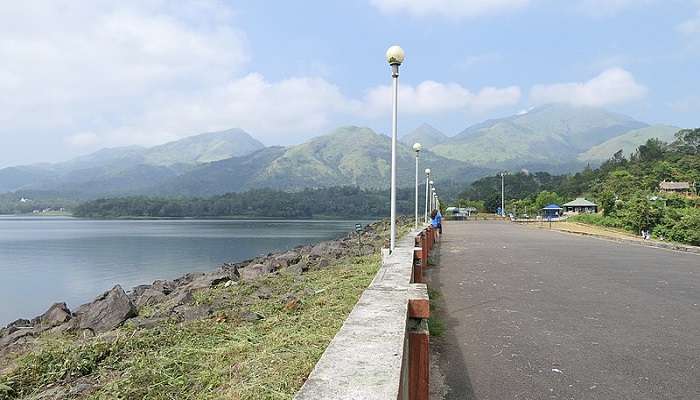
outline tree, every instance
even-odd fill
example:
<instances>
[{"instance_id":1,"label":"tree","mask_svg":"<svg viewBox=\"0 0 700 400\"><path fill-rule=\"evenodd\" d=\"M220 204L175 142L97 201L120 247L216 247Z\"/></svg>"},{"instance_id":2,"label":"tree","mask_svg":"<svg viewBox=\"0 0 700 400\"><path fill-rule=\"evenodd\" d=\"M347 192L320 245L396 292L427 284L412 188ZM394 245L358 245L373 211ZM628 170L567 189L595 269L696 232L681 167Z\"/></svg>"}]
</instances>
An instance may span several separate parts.
<instances>
[{"instance_id":1,"label":"tree","mask_svg":"<svg viewBox=\"0 0 700 400\"><path fill-rule=\"evenodd\" d=\"M611 190L606 190L601 193L599 198L599 202L603 209L603 216L609 216L615 213L616 198L615 194Z\"/></svg>"},{"instance_id":2,"label":"tree","mask_svg":"<svg viewBox=\"0 0 700 400\"><path fill-rule=\"evenodd\" d=\"M696 155L700 154L700 127L695 129L685 129L678 132L675 135L676 140L672 145L676 150L682 153L692 155Z\"/></svg>"}]
</instances>

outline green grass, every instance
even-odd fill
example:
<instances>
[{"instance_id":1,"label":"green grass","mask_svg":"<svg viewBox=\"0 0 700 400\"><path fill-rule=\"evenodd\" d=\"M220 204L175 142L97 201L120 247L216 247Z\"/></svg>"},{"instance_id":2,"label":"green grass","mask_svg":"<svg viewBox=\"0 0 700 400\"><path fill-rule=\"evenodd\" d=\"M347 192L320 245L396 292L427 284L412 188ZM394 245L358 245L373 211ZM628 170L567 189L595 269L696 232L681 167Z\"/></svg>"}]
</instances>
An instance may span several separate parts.
<instances>
[{"instance_id":1,"label":"green grass","mask_svg":"<svg viewBox=\"0 0 700 400\"><path fill-rule=\"evenodd\" d=\"M86 398L93 399L290 399L298 390L360 296L375 275L380 263L378 254L367 257L350 257L327 269L307 272L302 279L285 273L255 282L207 290L197 294L196 303L225 305L212 318L181 324L169 321L150 329L135 329L127 326L109 334L90 339L78 339L68 336L44 336L34 350L14 360L14 367L0 375L0 400L26 397L40 392L49 385L70 385L76 378L86 377L100 388ZM244 322L239 316L242 310L251 310L266 317L256 322ZM252 295L262 285L272 290L272 296L265 301ZM283 299L291 293L299 300L291 303ZM151 314L154 309L142 310Z\"/></svg>"},{"instance_id":2,"label":"green grass","mask_svg":"<svg viewBox=\"0 0 700 400\"><path fill-rule=\"evenodd\" d=\"M446 327L443 320L438 316L439 305L438 303L441 297L440 291L429 286L428 289L428 293L430 301L430 316L428 322L430 336L437 337L443 336L446 330Z\"/></svg>"}]
</instances>

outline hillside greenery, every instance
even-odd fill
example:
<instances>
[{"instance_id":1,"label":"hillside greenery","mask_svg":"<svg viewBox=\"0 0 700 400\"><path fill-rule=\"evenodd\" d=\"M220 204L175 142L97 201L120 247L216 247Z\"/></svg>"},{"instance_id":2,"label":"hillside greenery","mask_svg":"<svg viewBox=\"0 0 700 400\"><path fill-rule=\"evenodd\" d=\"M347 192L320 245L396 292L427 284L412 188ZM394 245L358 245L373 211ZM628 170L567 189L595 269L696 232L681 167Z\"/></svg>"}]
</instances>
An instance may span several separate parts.
<instances>
[{"instance_id":1,"label":"hillside greenery","mask_svg":"<svg viewBox=\"0 0 700 400\"><path fill-rule=\"evenodd\" d=\"M142 217L146 218L211 217L250 217L295 218L330 217L346 218L387 216L389 212L389 191L365 190L355 187L334 187L325 189L308 189L297 192L286 192L267 189L253 190L242 193L232 193L206 198L171 198L137 197L109 198L90 201L78 205L73 211L73 215L78 217L99 218ZM397 211L403 214L413 214L414 192L409 189L400 189L397 193Z\"/></svg>"},{"instance_id":2,"label":"hillside greenery","mask_svg":"<svg viewBox=\"0 0 700 400\"><path fill-rule=\"evenodd\" d=\"M522 172L505 175L507 210L518 215L537 215L544 206L550 203L562 204L576 197L584 196L598 204L601 213L593 215L582 215L572 219L582 222L624 229L637 234L642 230L650 230L654 237L696 245L700 245L700 199L697 194L700 177L700 129L677 131L674 141L670 144L654 138L648 140L627 159L621 149L597 169L587 168L573 175L552 175L540 172L533 174ZM459 195L458 203L483 204L488 211L495 211L500 204L500 176L492 176L475 181L470 187ZM659 192L659 183L665 180L690 182L695 195L689 196Z\"/></svg>"}]
</instances>

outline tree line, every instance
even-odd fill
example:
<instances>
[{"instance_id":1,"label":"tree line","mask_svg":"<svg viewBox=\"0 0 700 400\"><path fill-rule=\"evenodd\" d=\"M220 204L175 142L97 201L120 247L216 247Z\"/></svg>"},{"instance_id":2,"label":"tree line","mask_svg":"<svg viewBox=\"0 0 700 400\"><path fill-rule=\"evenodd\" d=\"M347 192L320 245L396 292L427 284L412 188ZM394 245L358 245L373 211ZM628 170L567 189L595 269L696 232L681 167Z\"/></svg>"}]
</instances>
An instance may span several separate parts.
<instances>
[{"instance_id":1,"label":"tree line","mask_svg":"<svg viewBox=\"0 0 700 400\"><path fill-rule=\"evenodd\" d=\"M73 209L73 216L87 218L109 218L132 217L156 218L249 217L292 218L330 217L347 218L370 217L383 217L389 215L389 190L366 190L349 186L318 189L307 189L296 192L289 192L267 189L253 190L241 193L232 193L206 198L171 198L138 196L130 197L106 198L83 202ZM400 188L397 192L397 212L412 215L414 208L414 191Z\"/></svg>"},{"instance_id":2,"label":"tree line","mask_svg":"<svg viewBox=\"0 0 700 400\"><path fill-rule=\"evenodd\" d=\"M620 150L595 170L589 167L574 175L552 175L542 172L532 174L523 171L505 176L507 211L520 215L537 215L544 206L551 203L562 204L582 195L599 204L600 214L577 216L574 220L622 229L637 233L643 230L649 230L655 238L672 240L700 246L700 199L697 195L700 188L700 129L679 130L671 144L651 138L627 158ZM484 211L494 211L500 206L501 186L501 176L497 175L477 180L458 196L457 204L476 206ZM691 186L691 196L659 192L659 184L663 181L676 181L689 182Z\"/></svg>"}]
</instances>

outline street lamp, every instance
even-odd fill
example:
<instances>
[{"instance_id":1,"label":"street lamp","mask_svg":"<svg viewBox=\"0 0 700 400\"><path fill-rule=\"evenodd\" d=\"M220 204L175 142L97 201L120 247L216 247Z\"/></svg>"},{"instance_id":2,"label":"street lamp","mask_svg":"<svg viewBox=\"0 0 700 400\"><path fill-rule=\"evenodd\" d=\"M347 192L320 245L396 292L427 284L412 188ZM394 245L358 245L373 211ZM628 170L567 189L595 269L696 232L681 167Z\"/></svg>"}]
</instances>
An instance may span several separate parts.
<instances>
[{"instance_id":1,"label":"street lamp","mask_svg":"<svg viewBox=\"0 0 700 400\"><path fill-rule=\"evenodd\" d=\"M386 58L392 70L393 92L392 123L391 158L391 216L390 251L393 252L395 247L396 231L396 156L397 134L398 94L398 88L399 66L403 63L405 56L404 50L397 46L391 46L386 53Z\"/></svg>"},{"instance_id":2,"label":"street lamp","mask_svg":"<svg viewBox=\"0 0 700 400\"><path fill-rule=\"evenodd\" d=\"M505 216L505 210L504 191L504 172L501 172L501 216Z\"/></svg>"},{"instance_id":3,"label":"street lamp","mask_svg":"<svg viewBox=\"0 0 700 400\"><path fill-rule=\"evenodd\" d=\"M419 220L418 211L419 189L419 154L422 149L422 145L420 143L414 143L413 148L416 154L415 173L415 224L414 229L418 229L418 218Z\"/></svg>"},{"instance_id":4,"label":"street lamp","mask_svg":"<svg viewBox=\"0 0 700 400\"><path fill-rule=\"evenodd\" d=\"M432 212L433 207L433 203L434 187L433 188L434 183L431 179L429 182L430 192L430 203L429 212Z\"/></svg>"},{"instance_id":5,"label":"street lamp","mask_svg":"<svg viewBox=\"0 0 700 400\"><path fill-rule=\"evenodd\" d=\"M426 180L425 199L425 223L429 222L428 218L429 208L429 185L431 170L429 169L425 169Z\"/></svg>"},{"instance_id":6,"label":"street lamp","mask_svg":"<svg viewBox=\"0 0 700 400\"><path fill-rule=\"evenodd\" d=\"M434 186L431 188L432 196L431 211L431 213L433 209L435 209L436 202L435 204L435 202L436 190ZM432 185L432 180L431 183Z\"/></svg>"}]
</instances>

